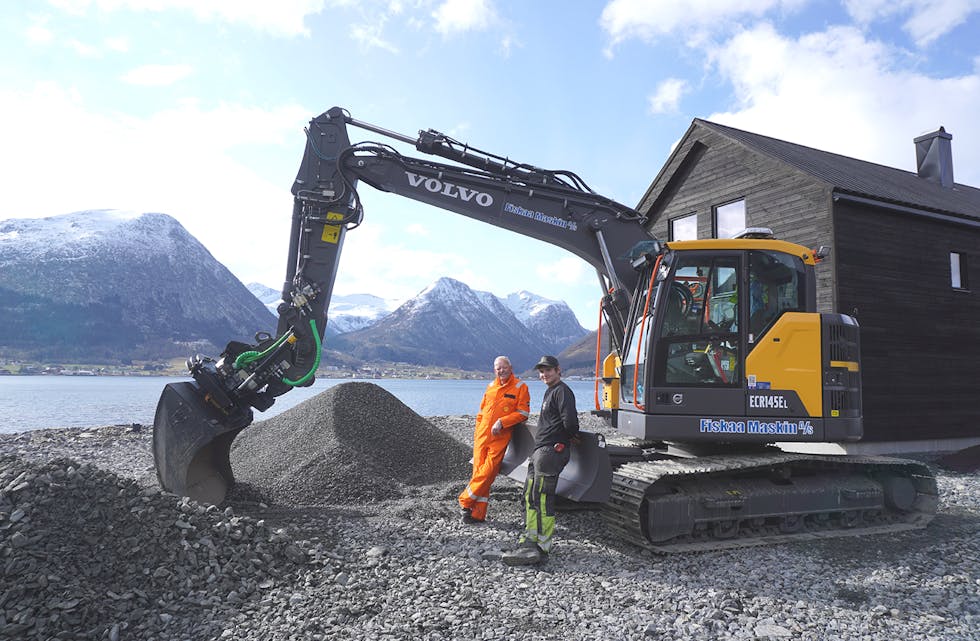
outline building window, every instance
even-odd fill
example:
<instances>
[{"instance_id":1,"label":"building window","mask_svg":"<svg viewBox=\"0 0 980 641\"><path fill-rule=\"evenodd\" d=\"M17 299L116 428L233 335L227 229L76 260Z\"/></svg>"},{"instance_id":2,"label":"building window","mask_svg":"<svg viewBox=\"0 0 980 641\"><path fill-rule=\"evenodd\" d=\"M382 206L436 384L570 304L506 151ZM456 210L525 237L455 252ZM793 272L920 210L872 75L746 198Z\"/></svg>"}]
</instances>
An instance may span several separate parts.
<instances>
[{"instance_id":1,"label":"building window","mask_svg":"<svg viewBox=\"0 0 980 641\"><path fill-rule=\"evenodd\" d=\"M669 227L669 241L693 240L697 239L697 213L675 218L670 220Z\"/></svg>"},{"instance_id":2,"label":"building window","mask_svg":"<svg viewBox=\"0 0 980 641\"><path fill-rule=\"evenodd\" d=\"M714 211L714 230L716 238L731 238L746 228L745 213L745 202L744 199L716 207Z\"/></svg>"},{"instance_id":3,"label":"building window","mask_svg":"<svg viewBox=\"0 0 980 641\"><path fill-rule=\"evenodd\" d=\"M950 252L951 283L952 289L965 290L968 288L967 275L967 269L966 256L957 252Z\"/></svg>"}]
</instances>

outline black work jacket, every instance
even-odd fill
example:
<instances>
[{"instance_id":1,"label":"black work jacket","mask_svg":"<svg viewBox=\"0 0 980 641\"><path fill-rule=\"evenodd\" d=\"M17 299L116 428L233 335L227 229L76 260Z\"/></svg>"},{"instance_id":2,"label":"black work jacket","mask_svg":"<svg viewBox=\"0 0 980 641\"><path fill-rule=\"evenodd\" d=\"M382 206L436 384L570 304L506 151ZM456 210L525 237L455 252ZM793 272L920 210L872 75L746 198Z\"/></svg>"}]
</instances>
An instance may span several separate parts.
<instances>
[{"instance_id":1,"label":"black work jacket","mask_svg":"<svg viewBox=\"0 0 980 641\"><path fill-rule=\"evenodd\" d=\"M535 437L535 447L550 446L560 442L568 446L571 440L579 431L579 425L574 393L563 381L559 382L546 390L543 399Z\"/></svg>"}]
</instances>

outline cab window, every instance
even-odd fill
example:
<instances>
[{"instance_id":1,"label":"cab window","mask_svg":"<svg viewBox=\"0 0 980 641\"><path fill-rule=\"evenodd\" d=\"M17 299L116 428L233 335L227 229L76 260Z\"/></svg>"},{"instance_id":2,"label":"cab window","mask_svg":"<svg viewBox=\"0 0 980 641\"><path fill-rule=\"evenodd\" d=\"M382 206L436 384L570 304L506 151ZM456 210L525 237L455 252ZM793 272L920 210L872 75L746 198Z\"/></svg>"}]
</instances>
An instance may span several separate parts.
<instances>
[{"instance_id":1,"label":"cab window","mask_svg":"<svg viewBox=\"0 0 980 641\"><path fill-rule=\"evenodd\" d=\"M762 251L754 251L749 253L749 282L750 298L748 343L755 343L786 311L805 311L805 288L804 265L799 257L778 252Z\"/></svg>"},{"instance_id":2,"label":"cab window","mask_svg":"<svg viewBox=\"0 0 980 641\"><path fill-rule=\"evenodd\" d=\"M682 256L666 293L664 318L660 330L660 343L664 349L659 351L656 374L658 384L671 385L712 385L734 386L740 383L739 359L739 260L737 256L700 256Z\"/></svg>"},{"instance_id":3,"label":"cab window","mask_svg":"<svg viewBox=\"0 0 980 641\"><path fill-rule=\"evenodd\" d=\"M647 287L641 288L635 305L634 314L636 319L632 325L635 329L631 336L625 352L622 356L622 362L620 370L621 386L621 395L624 400L631 403L643 404L646 381L646 365L649 339L654 330L655 322L655 303L659 284L654 284L651 291L649 308L646 304ZM643 315L644 309L648 313L644 322ZM655 277L651 270L648 278ZM637 395L634 399L634 389Z\"/></svg>"}]
</instances>

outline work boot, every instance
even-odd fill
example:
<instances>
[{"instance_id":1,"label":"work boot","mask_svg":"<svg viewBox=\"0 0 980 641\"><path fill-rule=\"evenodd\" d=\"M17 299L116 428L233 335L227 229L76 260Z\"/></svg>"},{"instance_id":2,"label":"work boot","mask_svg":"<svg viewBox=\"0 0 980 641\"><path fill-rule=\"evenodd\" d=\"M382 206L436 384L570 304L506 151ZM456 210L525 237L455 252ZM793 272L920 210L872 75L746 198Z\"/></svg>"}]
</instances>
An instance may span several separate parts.
<instances>
[{"instance_id":1,"label":"work boot","mask_svg":"<svg viewBox=\"0 0 980 641\"><path fill-rule=\"evenodd\" d=\"M484 523L484 520L473 517L471 510L467 508L463 508L461 511L461 522L464 524L480 524Z\"/></svg>"},{"instance_id":2,"label":"work boot","mask_svg":"<svg viewBox=\"0 0 980 641\"><path fill-rule=\"evenodd\" d=\"M547 554L541 551L539 547L532 542L525 542L515 549L502 553L501 557L501 561L508 566L531 565L538 564L547 559Z\"/></svg>"}]
</instances>

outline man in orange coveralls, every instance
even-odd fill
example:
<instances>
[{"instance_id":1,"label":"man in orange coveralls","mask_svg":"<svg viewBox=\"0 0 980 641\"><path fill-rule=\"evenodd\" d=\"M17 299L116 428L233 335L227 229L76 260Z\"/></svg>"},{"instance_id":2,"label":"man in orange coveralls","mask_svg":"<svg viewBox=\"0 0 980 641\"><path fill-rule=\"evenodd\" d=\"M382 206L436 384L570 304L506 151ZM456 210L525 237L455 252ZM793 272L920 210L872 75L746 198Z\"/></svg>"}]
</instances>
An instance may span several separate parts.
<instances>
[{"instance_id":1,"label":"man in orange coveralls","mask_svg":"<svg viewBox=\"0 0 980 641\"><path fill-rule=\"evenodd\" d=\"M459 496L458 500L462 510L462 522L468 524L483 523L486 517L491 485L497 475L512 434L512 427L527 420L529 413L529 392L527 384L514 376L511 363L506 356L498 356L494 362L495 378L487 387L477 416L474 435L473 468L471 481Z\"/></svg>"}]
</instances>

